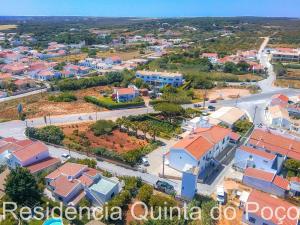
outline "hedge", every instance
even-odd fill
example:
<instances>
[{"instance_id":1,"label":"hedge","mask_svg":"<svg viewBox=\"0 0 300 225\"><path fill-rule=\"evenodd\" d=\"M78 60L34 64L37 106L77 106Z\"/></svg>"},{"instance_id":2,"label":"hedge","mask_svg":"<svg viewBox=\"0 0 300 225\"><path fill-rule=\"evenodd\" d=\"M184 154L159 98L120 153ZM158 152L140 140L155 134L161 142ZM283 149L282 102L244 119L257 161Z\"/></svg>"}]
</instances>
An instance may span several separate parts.
<instances>
[{"instance_id":1,"label":"hedge","mask_svg":"<svg viewBox=\"0 0 300 225\"><path fill-rule=\"evenodd\" d=\"M107 98L101 98L99 99L95 97L91 96L85 96L84 99L85 101L96 105L102 107L112 110L112 109L116 109L134 107L138 107L143 106L145 105L144 101L139 98L138 98L135 100L128 102L120 102L120 103L112 101L111 99Z\"/></svg>"},{"instance_id":2,"label":"hedge","mask_svg":"<svg viewBox=\"0 0 300 225\"><path fill-rule=\"evenodd\" d=\"M143 156L149 153L158 147L159 146L155 143L152 143L148 145L143 147L141 147L136 149L122 154L118 154L118 153L112 150L109 150L105 148L94 148L93 151L96 155L108 158L117 160L122 161L131 165L132 166L133 166L140 161Z\"/></svg>"}]
</instances>

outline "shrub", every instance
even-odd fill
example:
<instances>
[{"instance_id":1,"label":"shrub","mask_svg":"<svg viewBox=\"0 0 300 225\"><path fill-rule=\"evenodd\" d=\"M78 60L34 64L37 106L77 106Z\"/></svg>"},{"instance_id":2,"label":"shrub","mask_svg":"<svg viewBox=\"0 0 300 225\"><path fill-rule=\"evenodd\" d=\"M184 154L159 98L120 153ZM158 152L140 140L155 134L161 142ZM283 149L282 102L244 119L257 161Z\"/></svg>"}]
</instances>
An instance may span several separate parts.
<instances>
[{"instance_id":1,"label":"shrub","mask_svg":"<svg viewBox=\"0 0 300 225\"><path fill-rule=\"evenodd\" d=\"M116 124L113 121L109 120L98 120L95 124L91 125L90 129L93 131L95 136L99 136L107 134L109 134L116 128Z\"/></svg>"},{"instance_id":2,"label":"shrub","mask_svg":"<svg viewBox=\"0 0 300 225\"><path fill-rule=\"evenodd\" d=\"M133 107L144 106L145 103L144 103L143 99L139 98L139 97L128 102L116 102L114 101L110 98L100 98L100 99L90 96L85 96L84 99L85 101L96 105L102 107L112 110L113 109L126 108Z\"/></svg>"},{"instance_id":3,"label":"shrub","mask_svg":"<svg viewBox=\"0 0 300 225\"><path fill-rule=\"evenodd\" d=\"M237 121L237 122L233 124L233 131L236 132L237 132L242 135L246 134L246 133L253 125L253 123L248 120L241 120Z\"/></svg>"},{"instance_id":4,"label":"shrub","mask_svg":"<svg viewBox=\"0 0 300 225\"><path fill-rule=\"evenodd\" d=\"M64 138L65 137L63 132L60 127L55 126L51 125L52 126L48 126L41 128L36 128L30 127L26 128L26 134L28 137L36 139L50 143L61 145Z\"/></svg>"},{"instance_id":5,"label":"shrub","mask_svg":"<svg viewBox=\"0 0 300 225\"><path fill-rule=\"evenodd\" d=\"M152 197L153 193L153 187L149 185L145 184L140 188L138 195L137 196L137 197L139 200L143 202L147 205L148 205L151 197Z\"/></svg>"},{"instance_id":6,"label":"shrub","mask_svg":"<svg viewBox=\"0 0 300 225\"><path fill-rule=\"evenodd\" d=\"M56 96L55 95L49 96L48 100L50 101L59 102L69 102L76 101L77 99L77 97L73 94L67 92L65 93L61 93L60 95Z\"/></svg>"}]
</instances>

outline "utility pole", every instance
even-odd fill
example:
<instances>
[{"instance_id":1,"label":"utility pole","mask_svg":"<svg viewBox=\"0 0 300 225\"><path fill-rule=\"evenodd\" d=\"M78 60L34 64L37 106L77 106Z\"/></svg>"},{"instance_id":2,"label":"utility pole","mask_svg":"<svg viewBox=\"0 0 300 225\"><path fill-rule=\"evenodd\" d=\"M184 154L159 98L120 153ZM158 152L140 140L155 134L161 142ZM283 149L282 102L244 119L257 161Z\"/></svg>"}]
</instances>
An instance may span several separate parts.
<instances>
[{"instance_id":1,"label":"utility pole","mask_svg":"<svg viewBox=\"0 0 300 225\"><path fill-rule=\"evenodd\" d=\"M253 119L253 125L255 122L256 112L258 107L257 104L255 107Z\"/></svg>"},{"instance_id":2,"label":"utility pole","mask_svg":"<svg viewBox=\"0 0 300 225\"><path fill-rule=\"evenodd\" d=\"M165 176L165 154L163 154L163 168L162 175L164 179Z\"/></svg>"},{"instance_id":3,"label":"utility pole","mask_svg":"<svg viewBox=\"0 0 300 225\"><path fill-rule=\"evenodd\" d=\"M203 100L203 108L205 108L205 104L207 95L207 91L206 88L204 93Z\"/></svg>"}]
</instances>

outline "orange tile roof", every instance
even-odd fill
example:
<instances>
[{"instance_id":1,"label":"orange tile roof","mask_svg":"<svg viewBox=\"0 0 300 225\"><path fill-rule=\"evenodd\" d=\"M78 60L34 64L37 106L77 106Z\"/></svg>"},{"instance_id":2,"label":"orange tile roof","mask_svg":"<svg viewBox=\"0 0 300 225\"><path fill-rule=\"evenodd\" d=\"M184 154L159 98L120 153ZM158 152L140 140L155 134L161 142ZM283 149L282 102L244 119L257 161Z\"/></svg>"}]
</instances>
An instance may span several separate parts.
<instances>
[{"instance_id":1,"label":"orange tile roof","mask_svg":"<svg viewBox=\"0 0 300 225\"><path fill-rule=\"evenodd\" d=\"M78 178L78 179L83 185L88 186L88 187L92 185L94 181L93 182L93 178L92 180L88 175L84 174L83 175Z\"/></svg>"},{"instance_id":2,"label":"orange tile roof","mask_svg":"<svg viewBox=\"0 0 300 225\"><path fill-rule=\"evenodd\" d=\"M300 177L292 177L290 180L291 182L295 182L300 183Z\"/></svg>"},{"instance_id":3,"label":"orange tile roof","mask_svg":"<svg viewBox=\"0 0 300 225\"><path fill-rule=\"evenodd\" d=\"M255 178L269 182L272 182L275 176L275 175L276 174L265 171L249 167L245 170L244 176Z\"/></svg>"},{"instance_id":4,"label":"orange tile roof","mask_svg":"<svg viewBox=\"0 0 300 225\"><path fill-rule=\"evenodd\" d=\"M295 219L293 218L297 218L298 212L298 210L296 206L286 201L281 199L259 191L253 190L250 194L246 204L248 204L245 208L245 210L249 209L249 213L252 211L256 211L255 214L259 217L263 217L263 214L265 218L266 218L270 217L270 221L274 224L293 225L297 225L299 219ZM275 210L280 207L282 207L286 210L277 210L277 216L275 216ZM273 213L273 214L268 210L262 210L266 207L270 207L272 209ZM290 215L291 216L287 216L287 212L289 209ZM257 206L252 203L256 203L258 205L258 209L256 208ZM281 221L280 218L284 218Z\"/></svg>"},{"instance_id":5,"label":"orange tile roof","mask_svg":"<svg viewBox=\"0 0 300 225\"><path fill-rule=\"evenodd\" d=\"M116 90L119 95L122 95L135 94L135 92L134 88L117 88Z\"/></svg>"},{"instance_id":6,"label":"orange tile roof","mask_svg":"<svg viewBox=\"0 0 300 225\"><path fill-rule=\"evenodd\" d=\"M279 99L284 102L288 102L289 100L289 99L286 95L280 94L276 94L274 95L270 98L275 99L277 99L275 98Z\"/></svg>"},{"instance_id":7,"label":"orange tile roof","mask_svg":"<svg viewBox=\"0 0 300 225\"><path fill-rule=\"evenodd\" d=\"M261 180L272 183L276 186L280 188L285 190L289 190L289 181L279 176L278 176L274 173L269 172L262 170L248 167L245 171L244 176L255 178Z\"/></svg>"},{"instance_id":8,"label":"orange tile roof","mask_svg":"<svg viewBox=\"0 0 300 225\"><path fill-rule=\"evenodd\" d=\"M12 153L16 158L23 162L28 160L43 152L44 152L48 151L48 147L43 143L39 141L35 142L34 141L31 145L27 145L27 146L16 151Z\"/></svg>"},{"instance_id":9,"label":"orange tile roof","mask_svg":"<svg viewBox=\"0 0 300 225\"><path fill-rule=\"evenodd\" d=\"M267 159L271 160L275 159L276 155L269 153L268 153L264 151L255 149L248 146L240 146L239 149L240 149L251 154L253 154Z\"/></svg>"},{"instance_id":10,"label":"orange tile roof","mask_svg":"<svg viewBox=\"0 0 300 225\"><path fill-rule=\"evenodd\" d=\"M69 180L67 176L63 175L60 175L60 176L50 182L50 184L54 189L54 193L63 197L67 197L74 189L80 185L80 183L79 181L75 179L73 180Z\"/></svg>"},{"instance_id":11,"label":"orange tile roof","mask_svg":"<svg viewBox=\"0 0 300 225\"><path fill-rule=\"evenodd\" d=\"M58 158L54 158L50 157L44 160L30 165L26 167L31 173L36 173L43 170L48 168L52 166L60 163L61 162Z\"/></svg>"},{"instance_id":12,"label":"orange tile roof","mask_svg":"<svg viewBox=\"0 0 300 225\"><path fill-rule=\"evenodd\" d=\"M58 177L63 174L63 175L67 176L71 176L75 177L76 176L82 171L86 170L88 167L85 165L83 165L75 163L71 163L67 162L56 170L49 174L46 178L49 179L54 179Z\"/></svg>"},{"instance_id":13,"label":"orange tile roof","mask_svg":"<svg viewBox=\"0 0 300 225\"><path fill-rule=\"evenodd\" d=\"M184 149L189 152L192 156L198 160L208 151L213 148L213 146L223 140L226 136L230 135L231 131L232 130L221 127L218 126L214 126L210 128L200 128L195 130L193 134L181 140L175 144L172 148L173 149Z\"/></svg>"},{"instance_id":14,"label":"orange tile roof","mask_svg":"<svg viewBox=\"0 0 300 225\"><path fill-rule=\"evenodd\" d=\"M92 177L94 177L98 174L100 174L100 171L97 170L92 168L88 168L84 173Z\"/></svg>"},{"instance_id":15,"label":"orange tile roof","mask_svg":"<svg viewBox=\"0 0 300 225\"><path fill-rule=\"evenodd\" d=\"M264 148L268 150L276 152L283 155L287 155L288 157L300 160L300 142L294 139L289 138L281 135L272 133L269 131L265 131L261 129L255 129L251 135L248 143L256 146Z\"/></svg>"},{"instance_id":16,"label":"orange tile roof","mask_svg":"<svg viewBox=\"0 0 300 225\"><path fill-rule=\"evenodd\" d=\"M279 187L285 190L289 190L289 181L285 179L284 178L279 176L275 176L274 180L273 181L274 184Z\"/></svg>"}]
</instances>

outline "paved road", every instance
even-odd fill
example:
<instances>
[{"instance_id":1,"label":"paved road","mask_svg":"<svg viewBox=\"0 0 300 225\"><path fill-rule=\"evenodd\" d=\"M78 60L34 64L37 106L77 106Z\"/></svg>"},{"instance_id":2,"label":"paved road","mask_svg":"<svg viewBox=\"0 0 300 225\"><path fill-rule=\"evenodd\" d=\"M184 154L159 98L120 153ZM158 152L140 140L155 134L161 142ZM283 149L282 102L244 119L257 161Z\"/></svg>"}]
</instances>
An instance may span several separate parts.
<instances>
[{"instance_id":1,"label":"paved road","mask_svg":"<svg viewBox=\"0 0 300 225\"><path fill-rule=\"evenodd\" d=\"M38 94L42 93L47 92L47 88L42 89L29 92L26 93L13 96L6 97L4 98L0 98L0 102L3 102L12 100L20 98L25 97L32 95Z\"/></svg>"}]
</instances>

